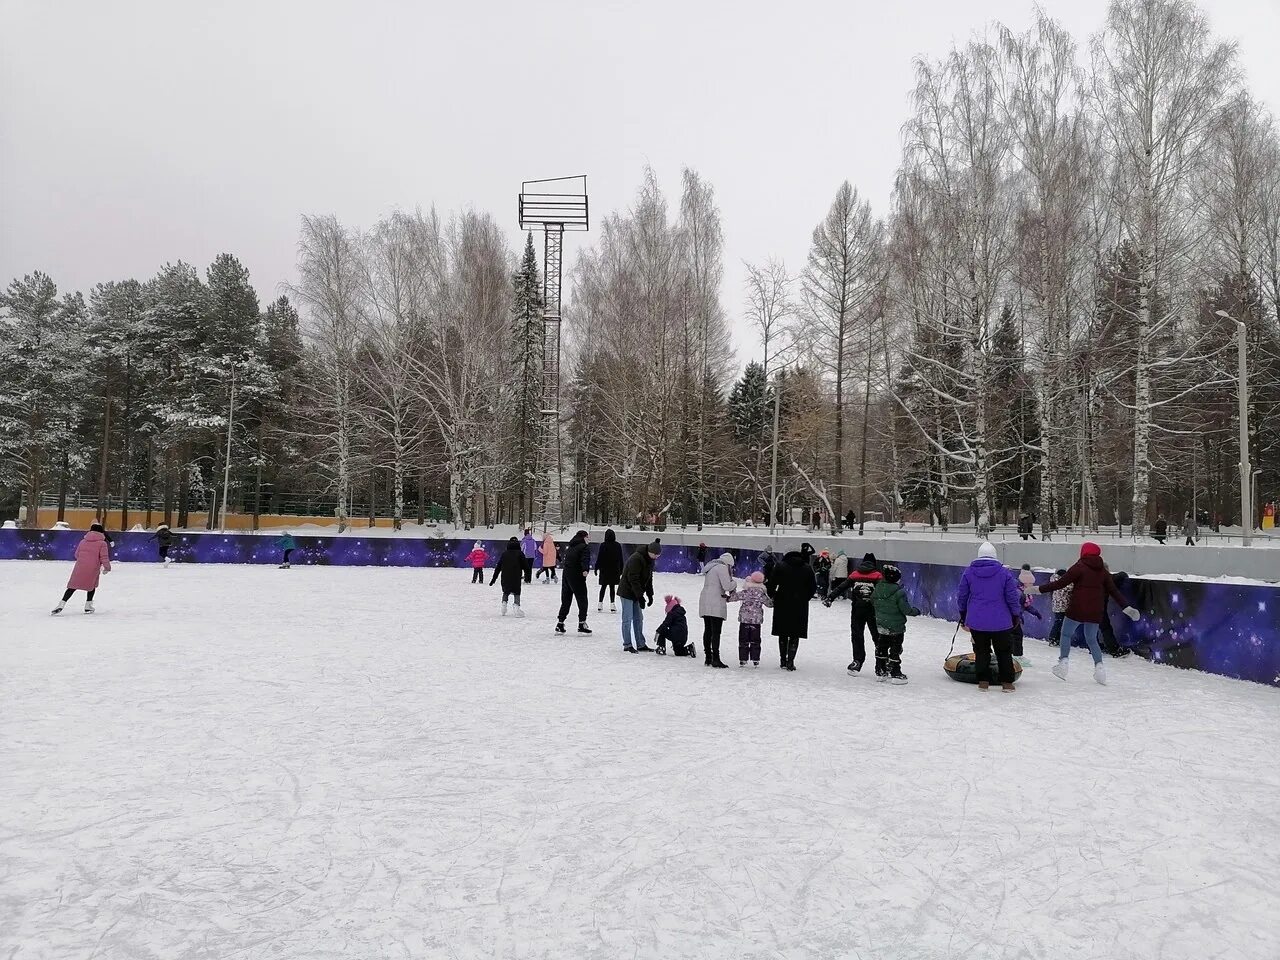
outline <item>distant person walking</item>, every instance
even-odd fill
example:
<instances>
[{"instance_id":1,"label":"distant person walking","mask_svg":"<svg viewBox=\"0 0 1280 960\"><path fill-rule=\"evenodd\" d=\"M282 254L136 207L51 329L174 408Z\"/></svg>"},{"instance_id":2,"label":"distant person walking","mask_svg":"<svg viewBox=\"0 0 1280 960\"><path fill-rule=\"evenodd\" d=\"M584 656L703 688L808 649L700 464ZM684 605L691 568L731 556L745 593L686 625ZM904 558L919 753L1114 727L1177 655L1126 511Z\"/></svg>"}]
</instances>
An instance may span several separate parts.
<instances>
[{"instance_id":1,"label":"distant person walking","mask_svg":"<svg viewBox=\"0 0 1280 960\"><path fill-rule=\"evenodd\" d=\"M102 524L94 522L75 550L75 563L65 591L57 606L51 611L53 615L59 615L77 590L86 590L85 614L94 613L94 597L100 581L100 574L111 572L109 543Z\"/></svg>"},{"instance_id":2,"label":"distant person walking","mask_svg":"<svg viewBox=\"0 0 1280 960\"><path fill-rule=\"evenodd\" d=\"M584 529L577 531L573 536L564 555L564 575L562 585L562 597L555 629L556 633L562 634L566 632L564 624L572 603L576 602L578 613L578 621L577 632L588 635L592 632L587 625L588 598L587 577L590 570L591 560L588 542L588 532Z\"/></svg>"},{"instance_id":3,"label":"distant person walking","mask_svg":"<svg viewBox=\"0 0 1280 960\"><path fill-rule=\"evenodd\" d=\"M538 573L538 577L546 574L548 583L557 581L556 569L557 559L557 548L551 533L547 532L544 537L541 546L541 568Z\"/></svg>"},{"instance_id":4,"label":"distant person walking","mask_svg":"<svg viewBox=\"0 0 1280 960\"><path fill-rule=\"evenodd\" d=\"M1187 513L1184 517L1182 525L1182 529L1185 539L1185 546L1195 546L1199 534L1197 521L1191 513Z\"/></svg>"},{"instance_id":5,"label":"distant person walking","mask_svg":"<svg viewBox=\"0 0 1280 960\"><path fill-rule=\"evenodd\" d=\"M1155 540L1162 545L1165 544L1168 532L1168 523L1162 513L1152 526L1152 535Z\"/></svg>"},{"instance_id":6,"label":"distant person walking","mask_svg":"<svg viewBox=\"0 0 1280 960\"><path fill-rule=\"evenodd\" d=\"M154 540L157 544L159 561L166 566L171 563L168 557L168 553L171 546L173 537L168 524L161 523L157 528L155 532L149 539Z\"/></svg>"}]
</instances>

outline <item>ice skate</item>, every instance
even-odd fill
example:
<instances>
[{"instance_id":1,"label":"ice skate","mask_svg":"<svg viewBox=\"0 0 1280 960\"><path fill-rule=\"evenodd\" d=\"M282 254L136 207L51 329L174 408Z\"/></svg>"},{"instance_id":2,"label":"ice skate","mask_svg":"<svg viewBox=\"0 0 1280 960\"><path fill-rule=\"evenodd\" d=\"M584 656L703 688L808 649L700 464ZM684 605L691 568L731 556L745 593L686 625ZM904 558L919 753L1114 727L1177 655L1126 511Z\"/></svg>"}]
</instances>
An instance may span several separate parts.
<instances>
[{"instance_id":1,"label":"ice skate","mask_svg":"<svg viewBox=\"0 0 1280 960\"><path fill-rule=\"evenodd\" d=\"M890 674L888 678L890 684L895 685L904 685L908 683L908 679L906 675L900 672Z\"/></svg>"},{"instance_id":2,"label":"ice skate","mask_svg":"<svg viewBox=\"0 0 1280 960\"><path fill-rule=\"evenodd\" d=\"M565 634L566 630L563 621L561 621L556 623L555 630L555 634Z\"/></svg>"},{"instance_id":3,"label":"ice skate","mask_svg":"<svg viewBox=\"0 0 1280 960\"><path fill-rule=\"evenodd\" d=\"M1060 659L1052 668L1052 674L1065 682L1068 677L1068 663L1070 662L1065 659Z\"/></svg>"},{"instance_id":4,"label":"ice skate","mask_svg":"<svg viewBox=\"0 0 1280 960\"><path fill-rule=\"evenodd\" d=\"M847 672L851 675L856 675L860 672L862 665L862 661L853 660L847 667Z\"/></svg>"},{"instance_id":5,"label":"ice skate","mask_svg":"<svg viewBox=\"0 0 1280 960\"><path fill-rule=\"evenodd\" d=\"M876 681L881 683L889 681L889 674L885 671L877 670L875 676Z\"/></svg>"},{"instance_id":6,"label":"ice skate","mask_svg":"<svg viewBox=\"0 0 1280 960\"><path fill-rule=\"evenodd\" d=\"M577 632L581 634L591 634L593 631L587 626L585 622L580 622L577 628Z\"/></svg>"},{"instance_id":7,"label":"ice skate","mask_svg":"<svg viewBox=\"0 0 1280 960\"><path fill-rule=\"evenodd\" d=\"M1026 668L1030 667L1031 664L1029 658L1022 656L1017 656L1013 658L1017 663L1025 669Z\"/></svg>"},{"instance_id":8,"label":"ice skate","mask_svg":"<svg viewBox=\"0 0 1280 960\"><path fill-rule=\"evenodd\" d=\"M602 612L603 610L603 604L601 601L597 606L597 612Z\"/></svg>"},{"instance_id":9,"label":"ice skate","mask_svg":"<svg viewBox=\"0 0 1280 960\"><path fill-rule=\"evenodd\" d=\"M501 616L505 617L508 612L508 605L507 601L503 601L501 605Z\"/></svg>"},{"instance_id":10,"label":"ice skate","mask_svg":"<svg viewBox=\"0 0 1280 960\"><path fill-rule=\"evenodd\" d=\"M59 615L63 610L65 606L65 602L59 602L55 608L51 612L52 615Z\"/></svg>"},{"instance_id":11,"label":"ice skate","mask_svg":"<svg viewBox=\"0 0 1280 960\"><path fill-rule=\"evenodd\" d=\"M743 669L746 665L747 661L745 660L740 660L739 667Z\"/></svg>"},{"instance_id":12,"label":"ice skate","mask_svg":"<svg viewBox=\"0 0 1280 960\"><path fill-rule=\"evenodd\" d=\"M1106 685L1107 683L1104 664L1100 663L1097 663L1094 668L1094 678L1097 683L1101 685Z\"/></svg>"},{"instance_id":13,"label":"ice skate","mask_svg":"<svg viewBox=\"0 0 1280 960\"><path fill-rule=\"evenodd\" d=\"M86 601L84 608L84 614L94 614L94 605L92 601Z\"/></svg>"},{"instance_id":14,"label":"ice skate","mask_svg":"<svg viewBox=\"0 0 1280 960\"><path fill-rule=\"evenodd\" d=\"M524 618L526 615L522 608L519 605L515 606L513 615L517 618Z\"/></svg>"},{"instance_id":15,"label":"ice skate","mask_svg":"<svg viewBox=\"0 0 1280 960\"><path fill-rule=\"evenodd\" d=\"M610 608L610 612L612 613L616 613L617 611L616 606L615 604L611 602Z\"/></svg>"}]
</instances>

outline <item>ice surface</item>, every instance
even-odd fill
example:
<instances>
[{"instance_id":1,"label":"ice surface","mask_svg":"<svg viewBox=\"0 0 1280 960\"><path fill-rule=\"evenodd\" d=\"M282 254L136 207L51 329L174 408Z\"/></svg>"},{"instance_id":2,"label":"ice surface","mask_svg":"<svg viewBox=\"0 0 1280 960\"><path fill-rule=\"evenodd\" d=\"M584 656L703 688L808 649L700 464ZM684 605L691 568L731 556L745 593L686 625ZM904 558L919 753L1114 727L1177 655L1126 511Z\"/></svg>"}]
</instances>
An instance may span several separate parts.
<instances>
[{"instance_id":1,"label":"ice surface","mask_svg":"<svg viewBox=\"0 0 1280 960\"><path fill-rule=\"evenodd\" d=\"M119 565L103 582L94 616L82 615L78 598L59 619L47 615L70 572L68 563L0 563L0 958L28 958L710 957L1160 959L1280 957L1280 772L1277 768L1278 691L1135 660L1109 661L1110 686L1095 686L1080 650L1070 684L1049 677L1050 648L1028 641L1033 664L1016 694L981 693L942 674L951 625L913 620L905 644L905 688L846 676L848 607L816 608L793 675L779 672L768 639L762 668L739 670L733 621L725 629L731 670L710 671L698 661L619 653L616 616L591 612L594 637L550 635L558 590L538 583L525 589L529 620L499 619L497 588L469 586L469 570ZM658 586L686 597L695 624L697 579L668 574Z\"/></svg>"}]
</instances>

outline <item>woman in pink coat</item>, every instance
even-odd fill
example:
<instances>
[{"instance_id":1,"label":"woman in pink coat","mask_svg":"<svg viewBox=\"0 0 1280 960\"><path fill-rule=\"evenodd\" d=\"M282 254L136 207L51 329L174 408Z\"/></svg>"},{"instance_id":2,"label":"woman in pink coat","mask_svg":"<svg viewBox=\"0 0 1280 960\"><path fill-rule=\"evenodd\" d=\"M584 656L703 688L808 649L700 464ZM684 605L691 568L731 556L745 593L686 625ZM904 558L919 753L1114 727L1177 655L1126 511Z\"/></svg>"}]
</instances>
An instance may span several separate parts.
<instances>
[{"instance_id":1,"label":"woman in pink coat","mask_svg":"<svg viewBox=\"0 0 1280 960\"><path fill-rule=\"evenodd\" d=\"M93 600L102 572L110 572L111 568L109 547L103 526L95 522L77 547L75 553L75 564L62 599L52 612L55 616L62 611L66 603L78 589L87 592L85 613L94 613Z\"/></svg>"},{"instance_id":2,"label":"woman in pink coat","mask_svg":"<svg viewBox=\"0 0 1280 960\"><path fill-rule=\"evenodd\" d=\"M539 578L546 572L548 583L556 581L557 548L552 535L549 531L544 537L541 546L541 554L542 566L538 573Z\"/></svg>"}]
</instances>

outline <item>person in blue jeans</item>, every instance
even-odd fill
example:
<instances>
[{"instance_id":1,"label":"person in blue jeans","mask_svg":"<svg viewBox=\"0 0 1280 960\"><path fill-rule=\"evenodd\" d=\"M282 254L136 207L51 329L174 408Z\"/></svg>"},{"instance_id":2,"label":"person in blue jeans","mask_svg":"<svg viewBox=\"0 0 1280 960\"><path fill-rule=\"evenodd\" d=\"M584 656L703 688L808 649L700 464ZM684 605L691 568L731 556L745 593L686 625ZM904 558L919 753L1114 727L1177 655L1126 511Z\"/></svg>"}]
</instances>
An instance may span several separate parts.
<instances>
[{"instance_id":1,"label":"person in blue jeans","mask_svg":"<svg viewBox=\"0 0 1280 960\"><path fill-rule=\"evenodd\" d=\"M1039 593L1050 593L1071 587L1071 595L1063 620L1059 649L1059 661L1050 671L1061 680L1067 681L1070 649L1078 630L1082 631L1094 662L1094 678L1098 684L1107 684L1102 654L1098 639L1101 620L1106 614L1106 601L1109 596L1122 606L1124 614L1133 621L1140 619L1140 613L1128 603L1115 584L1102 559L1100 546L1092 542L1084 542L1081 547L1079 560L1063 575L1039 587Z\"/></svg>"},{"instance_id":2,"label":"person in blue jeans","mask_svg":"<svg viewBox=\"0 0 1280 960\"><path fill-rule=\"evenodd\" d=\"M654 649L646 645L643 630L643 607L652 604L654 599L653 576L655 561L661 553L661 542L656 539L646 547L634 550L624 565L618 590L622 605L621 620L622 650L629 653L646 652Z\"/></svg>"}]
</instances>

